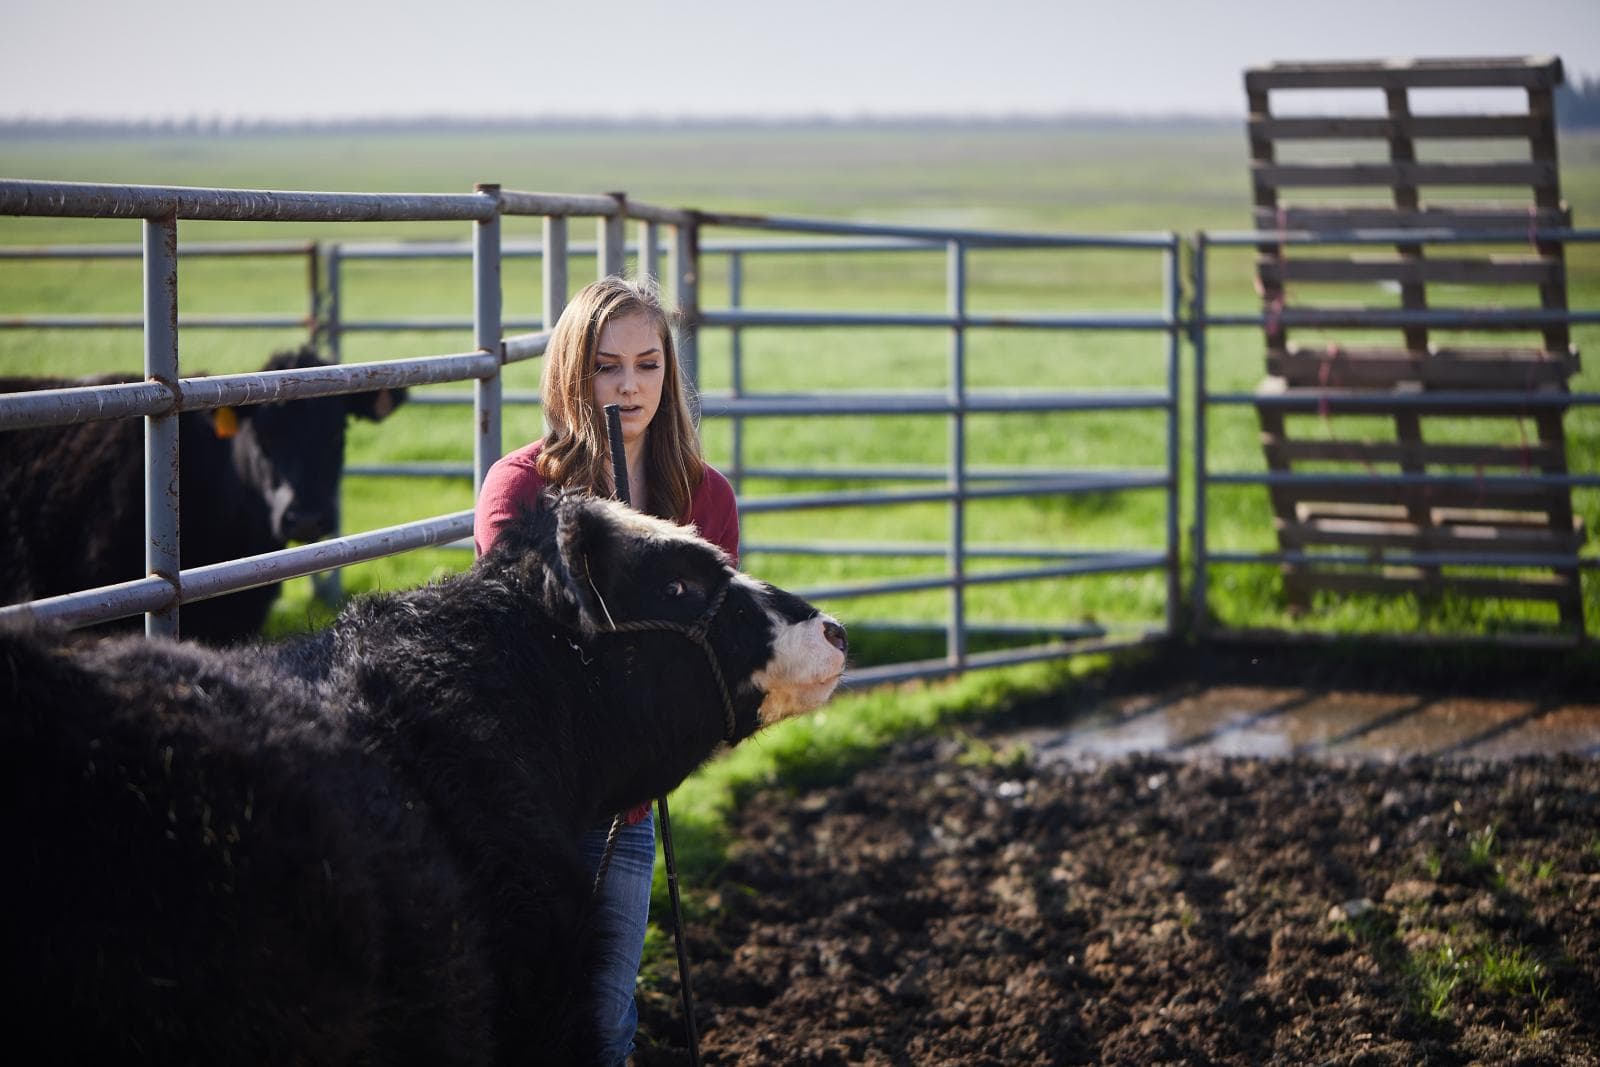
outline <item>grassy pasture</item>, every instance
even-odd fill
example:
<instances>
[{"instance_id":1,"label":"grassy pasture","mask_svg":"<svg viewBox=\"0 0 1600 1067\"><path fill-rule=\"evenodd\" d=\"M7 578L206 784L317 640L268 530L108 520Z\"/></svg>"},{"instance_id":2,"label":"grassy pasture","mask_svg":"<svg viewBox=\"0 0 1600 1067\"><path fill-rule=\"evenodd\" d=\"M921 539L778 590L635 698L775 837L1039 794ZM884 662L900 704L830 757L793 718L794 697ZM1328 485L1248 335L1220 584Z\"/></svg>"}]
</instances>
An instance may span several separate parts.
<instances>
[{"instance_id":1,"label":"grassy pasture","mask_svg":"<svg viewBox=\"0 0 1600 1067\"><path fill-rule=\"evenodd\" d=\"M625 190L634 198L674 206L886 222L1086 233L1244 228L1249 220L1244 138L1240 126L952 126L619 128L528 133L157 135L121 138L0 140L0 175L62 180L326 190L465 192L477 181L565 193ZM770 328L743 332L743 384L746 391L942 389L948 384L948 336L939 329ZM1161 265L1156 252L1032 251L970 254L968 310L979 313L1082 311L1156 313L1162 309ZM986 388L1151 389L1166 381L1166 338L1158 333L973 330L967 336L968 385ZM942 252L746 256L743 307L942 312L946 301ZM1156 469L1166 462L1162 412L971 416L966 441L973 465ZM1303 620L1286 617L1272 568L1222 567L1212 574L1212 609L1227 623L1311 628L1493 632L1552 624L1554 610L1538 605L1446 605L1427 614L1406 599L1328 598ZM1045 545L1068 549L1161 548L1165 526L1163 493L1142 492L970 504L965 525L970 546ZM944 465L950 432L943 417L752 419L742 431L746 465ZM970 588L968 618L980 622L1144 624L1161 618L1165 581L1158 572ZM128 261L0 261L0 314L139 312L140 263ZM470 265L462 261L348 262L344 269L344 319L470 314ZM302 259L186 259L180 273L180 307L186 313L303 313L308 296ZM945 505L748 515L746 542L876 540L941 545L951 522ZM140 368L138 330L0 330L0 373L74 374ZM410 405L381 428L357 427L348 453L353 463L468 459L470 446L465 408ZM470 487L460 481L351 478L346 482L346 528L357 531L471 506ZM467 224L188 224L179 240L467 238ZM941 571L941 557L875 558L754 554L747 567L796 587ZM192 330L181 335L186 370L252 370L274 348L299 342L300 330ZM1224 550L1267 550L1275 545L1263 491L1217 488L1208 499L1210 544ZM131 221L0 218L0 243L138 243L139 224ZM1208 344L1212 390L1250 391L1263 373L1257 330L1213 330ZM1263 470L1253 411L1214 407L1207 424L1212 470ZM424 551L347 570L348 590L407 586L467 563L461 552ZM469 333L347 333L345 359L362 360L468 350ZM1563 183L1580 225L1600 211L1600 137L1564 136ZM949 595L939 590L830 604L845 619L943 620ZM1249 250L1215 250L1209 260L1213 310L1254 312ZM538 316L537 263L513 259L504 273L506 315ZM1591 474L1600 450L1600 411L1567 415L1569 464ZM1573 306L1600 307L1600 246L1568 253ZM729 332L708 328L702 336L703 387L725 389L731 369ZM1191 352L1183 348L1183 528L1192 520ZM291 584L273 620L280 631L317 623L320 613L303 581ZM705 308L728 306L727 261L706 256L701 285ZM863 486L839 480L796 483L747 479L746 496ZM732 455L731 425L713 418L703 428L711 459L726 467ZM537 412L514 408L504 424L508 449L538 433ZM1527 303L1529 292L1460 292L1463 303ZM1600 523L1600 493L1580 491L1576 503L1591 529ZM537 365L509 368L508 390L536 389ZM537 237L538 220L506 219L506 240ZM1375 288L1335 298L1373 304L1394 302ZM1578 347L1596 352L1600 330L1575 330ZM1503 444L1533 432L1501 419ZM1589 626L1600 630L1600 600L1590 584ZM1573 388L1595 393L1600 376L1586 369ZM593 274L590 262L572 265L573 288ZM1315 416L1304 416L1301 436L1327 433ZM1393 436L1385 420L1372 420L1372 439ZM587 222L574 221L573 240L591 239ZM746 235L708 230L705 241Z\"/></svg>"}]
</instances>

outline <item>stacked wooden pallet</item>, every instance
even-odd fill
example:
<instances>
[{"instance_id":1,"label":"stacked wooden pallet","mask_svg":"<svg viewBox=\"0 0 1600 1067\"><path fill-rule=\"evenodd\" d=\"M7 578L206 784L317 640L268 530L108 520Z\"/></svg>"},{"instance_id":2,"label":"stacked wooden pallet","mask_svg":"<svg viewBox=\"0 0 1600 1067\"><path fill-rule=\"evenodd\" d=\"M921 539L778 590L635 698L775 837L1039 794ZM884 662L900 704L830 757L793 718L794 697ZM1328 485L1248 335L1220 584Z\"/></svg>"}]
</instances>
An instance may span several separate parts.
<instances>
[{"instance_id":1,"label":"stacked wooden pallet","mask_svg":"<svg viewBox=\"0 0 1600 1067\"><path fill-rule=\"evenodd\" d=\"M1278 64L1246 71L1255 230L1353 235L1361 231L1395 231L1392 244L1295 244L1266 241L1258 248L1257 279L1264 303L1267 375L1257 407L1267 463L1271 471L1327 474L1326 484L1275 485L1271 492L1280 546L1286 552L1343 555L1344 564L1296 563L1283 568L1290 605L1304 609L1315 589L1415 594L1430 604L1443 595L1540 600L1557 605L1561 629L1582 632L1581 588L1575 558L1584 536L1567 488L1522 477L1566 472L1562 398L1579 364L1564 322L1551 321L1567 307L1563 246L1543 233L1572 225L1560 195L1552 95L1563 74L1557 59L1487 59L1402 62ZM1497 90L1493 95L1497 113L1427 114L1414 112L1419 90ZM1468 567L1402 562L1412 552L1512 558L1531 554L1572 557L1574 566ZM1274 114L1273 104L1303 90L1318 90L1316 101L1351 99L1341 114ZM1442 241L1442 234L1527 232L1521 247ZM1402 477L1378 484L1350 474L1456 474L1448 484L1424 484ZM1483 302L1510 298L1504 315L1485 316ZM1427 312L1417 321L1396 323L1396 312ZM1527 105L1504 111L1505 95ZM1450 331L1448 343L1434 343L1435 331ZM1349 564L1351 554L1365 555L1370 565Z\"/></svg>"}]
</instances>

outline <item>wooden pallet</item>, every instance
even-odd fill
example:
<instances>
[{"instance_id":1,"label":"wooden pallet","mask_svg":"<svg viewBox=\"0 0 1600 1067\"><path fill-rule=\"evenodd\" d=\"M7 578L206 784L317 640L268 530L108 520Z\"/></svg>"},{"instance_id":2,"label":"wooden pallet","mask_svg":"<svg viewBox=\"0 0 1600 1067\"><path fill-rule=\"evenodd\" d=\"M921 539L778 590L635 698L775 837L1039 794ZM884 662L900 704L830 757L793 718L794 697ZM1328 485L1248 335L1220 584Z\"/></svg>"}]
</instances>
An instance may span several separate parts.
<instances>
[{"instance_id":1,"label":"wooden pallet","mask_svg":"<svg viewBox=\"0 0 1600 1067\"><path fill-rule=\"evenodd\" d=\"M1265 240L1258 248L1256 275L1264 306L1267 375L1258 393L1275 401L1257 408L1267 466L1275 472L1343 474L1319 484L1272 487L1279 545L1285 552L1365 552L1369 565L1292 564L1283 569L1290 606L1304 611L1314 590L1413 593L1428 603L1444 594L1554 602L1563 628L1582 635L1584 625L1577 554L1585 536L1567 488L1530 483L1506 488L1504 475L1567 472L1561 398L1580 365L1566 326L1547 314L1567 310L1564 248L1537 231L1569 227L1571 216L1560 196L1552 95L1563 78L1560 60L1511 58L1384 62L1277 64L1245 71L1255 228L1260 232L1398 230L1393 246L1288 244ZM1414 114L1417 89L1520 89L1527 106L1510 113ZM1405 564L1408 552L1570 555L1572 567L1475 569ZM1466 486L1352 485L1348 475L1367 473L1498 475L1494 489ZM1275 115L1271 106L1298 90L1349 91L1350 115ZM1429 231L1529 232L1526 246L1428 243ZM1524 320L1484 323L1484 291L1528 314ZM1453 393L1449 406L1408 406L1405 398L1431 392ZM1429 325L1396 325L1394 312L1426 310ZM1348 413L1330 398L1360 394L1360 414ZM1382 99L1383 114L1361 114L1361 105ZM1495 403L1474 401L1473 393L1496 394ZM1452 333L1446 344L1429 337L1443 329ZM1397 330L1399 343L1374 339Z\"/></svg>"}]
</instances>

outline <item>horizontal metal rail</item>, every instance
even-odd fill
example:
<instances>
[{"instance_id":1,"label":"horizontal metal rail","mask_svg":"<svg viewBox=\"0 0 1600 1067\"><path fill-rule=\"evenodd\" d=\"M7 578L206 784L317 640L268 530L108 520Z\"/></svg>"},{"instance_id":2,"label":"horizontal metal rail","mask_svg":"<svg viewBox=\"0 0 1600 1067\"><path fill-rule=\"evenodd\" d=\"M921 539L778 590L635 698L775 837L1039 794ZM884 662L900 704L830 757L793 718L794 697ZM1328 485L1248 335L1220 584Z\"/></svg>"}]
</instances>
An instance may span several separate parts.
<instances>
[{"instance_id":1,"label":"horizontal metal rail","mask_svg":"<svg viewBox=\"0 0 1600 1067\"><path fill-rule=\"evenodd\" d=\"M946 545L929 542L883 542L865 543L829 541L800 543L780 542L746 542L741 545L741 554L756 554L840 557L943 558L949 553ZM1084 559L1101 558L1119 550L1104 548L1063 549L1036 545L1009 545L979 546L967 545L964 552L969 558L986 559Z\"/></svg>"},{"instance_id":2,"label":"horizontal metal rail","mask_svg":"<svg viewBox=\"0 0 1600 1067\"><path fill-rule=\"evenodd\" d=\"M420 332L469 332L475 327L471 317L443 316L419 316L405 319L384 319L340 320L338 327L341 333ZM505 327L523 330L541 330L544 326L542 318L535 316L510 316L502 320Z\"/></svg>"},{"instance_id":3,"label":"horizontal metal rail","mask_svg":"<svg viewBox=\"0 0 1600 1067\"><path fill-rule=\"evenodd\" d=\"M282 581L420 548L444 544L471 534L474 513L465 511L226 562L185 570L180 573L181 598L176 587L163 578L152 577L0 608L0 621L31 618L71 627L106 622L140 613L161 610L273 582Z\"/></svg>"},{"instance_id":4,"label":"horizontal metal rail","mask_svg":"<svg viewBox=\"0 0 1600 1067\"><path fill-rule=\"evenodd\" d=\"M706 242L699 247L702 255L738 254L743 255L943 251L945 242L926 240L882 238L875 239L824 241L735 240ZM346 260L422 259L454 259L471 257L471 246L465 242L400 241L396 242L339 242L339 255ZM509 240L503 243L502 253L505 258L543 259L543 242ZM573 242L568 245L569 256L593 256L600 252L599 246L592 242ZM635 254L640 250L637 242L626 242L624 251Z\"/></svg>"},{"instance_id":5,"label":"horizontal metal rail","mask_svg":"<svg viewBox=\"0 0 1600 1067\"><path fill-rule=\"evenodd\" d=\"M946 574L808 587L799 590L797 594L809 599L836 600L954 588L958 584L970 586L1001 584L1055 578L1164 568L1168 562L1165 554L1157 552L1117 552L1068 564L1039 567L989 571L967 571L959 577Z\"/></svg>"},{"instance_id":6,"label":"horizontal metal rail","mask_svg":"<svg viewBox=\"0 0 1600 1067\"><path fill-rule=\"evenodd\" d=\"M60 182L0 179L0 214L49 217L172 218L183 220L332 222L409 221L487 221L499 215L622 217L681 225L694 225L694 213L628 201L622 196L557 194L484 189L470 194L415 194L282 191Z\"/></svg>"},{"instance_id":7,"label":"horizontal metal rail","mask_svg":"<svg viewBox=\"0 0 1600 1067\"><path fill-rule=\"evenodd\" d=\"M892 327L951 328L958 327L1066 330L1158 330L1175 326L1174 322L1158 314L1131 314L1113 315L1086 313L1076 314L982 314L966 313L961 315L909 312L866 312L766 310L741 309L726 311L703 311L699 317L700 325L714 327L779 327L802 328L837 327Z\"/></svg>"},{"instance_id":8,"label":"horizontal metal rail","mask_svg":"<svg viewBox=\"0 0 1600 1067\"><path fill-rule=\"evenodd\" d=\"M74 330L97 329L141 329L146 325L143 314L107 314L83 313L18 316L0 316L0 329L11 328ZM275 329L304 328L314 325L315 319L306 314L238 314L191 313L178 316L179 328L196 329Z\"/></svg>"},{"instance_id":9,"label":"horizontal metal rail","mask_svg":"<svg viewBox=\"0 0 1600 1067\"><path fill-rule=\"evenodd\" d=\"M1058 392L1035 392L1004 390L972 391L959 399L951 399L947 393L922 392L880 393L748 394L736 397L722 393L705 393L699 397L705 417L884 415L948 415L960 412L968 413L1166 410L1175 402L1165 393L1153 390Z\"/></svg>"},{"instance_id":10,"label":"horizontal metal rail","mask_svg":"<svg viewBox=\"0 0 1600 1067\"><path fill-rule=\"evenodd\" d=\"M293 241L210 241L179 243L178 258L203 258L305 256L318 250L319 242ZM23 246L19 245L0 245L0 260L67 259L120 259L141 260L144 251L137 243L121 244L67 244Z\"/></svg>"},{"instance_id":11,"label":"horizontal metal rail","mask_svg":"<svg viewBox=\"0 0 1600 1067\"><path fill-rule=\"evenodd\" d=\"M701 224L743 229L848 236L892 237L935 242L945 245L954 242L971 247L994 248L1119 249L1167 249L1176 242L1171 233L1101 235L1020 233L1003 231L843 222L792 217L702 212L697 215Z\"/></svg>"},{"instance_id":12,"label":"horizontal metal rail","mask_svg":"<svg viewBox=\"0 0 1600 1067\"><path fill-rule=\"evenodd\" d=\"M474 352L451 355L419 357L390 361L268 371L180 379L175 390L160 382L140 382L0 394L0 430L54 426L135 416L161 415L184 411L206 410L225 405L248 405L299 398L316 397L485 377L498 372L499 360L491 353Z\"/></svg>"},{"instance_id":13,"label":"horizontal metal rail","mask_svg":"<svg viewBox=\"0 0 1600 1067\"><path fill-rule=\"evenodd\" d=\"M1165 472L1155 471L1147 473L1131 471L1113 474L1091 473L994 486L945 487L934 489L889 489L842 491L819 493L790 493L777 496L740 499L740 514L753 514L863 506L894 506L929 503L947 503L962 499L1000 499L1030 496L1068 495L1135 490L1171 489L1171 482Z\"/></svg>"},{"instance_id":14,"label":"horizontal metal rail","mask_svg":"<svg viewBox=\"0 0 1600 1067\"><path fill-rule=\"evenodd\" d=\"M477 221L491 218L499 211L495 198L484 194L384 194L211 189L171 186L118 185L0 179L0 214L54 217L107 218L172 218L183 220L333 222L406 221Z\"/></svg>"},{"instance_id":15,"label":"horizontal metal rail","mask_svg":"<svg viewBox=\"0 0 1600 1067\"><path fill-rule=\"evenodd\" d=\"M1080 655L1113 653L1170 641L1170 633L1162 628L1135 628L1123 636L1114 636L1078 642L1053 642L1022 649L967 654L960 664L944 659L922 660L847 671L841 684L846 691L915 680L951 676L964 671L1014 666Z\"/></svg>"}]
</instances>

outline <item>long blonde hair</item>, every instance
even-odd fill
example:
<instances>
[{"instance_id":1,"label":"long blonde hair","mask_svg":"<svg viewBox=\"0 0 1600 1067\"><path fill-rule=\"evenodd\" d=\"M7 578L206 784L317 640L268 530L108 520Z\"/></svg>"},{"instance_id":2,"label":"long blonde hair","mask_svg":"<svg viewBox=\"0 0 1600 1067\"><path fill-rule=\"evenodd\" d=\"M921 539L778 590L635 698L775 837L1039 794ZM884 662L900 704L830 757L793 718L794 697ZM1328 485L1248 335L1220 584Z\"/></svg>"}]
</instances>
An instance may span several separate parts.
<instances>
[{"instance_id":1,"label":"long blonde hair","mask_svg":"<svg viewBox=\"0 0 1600 1067\"><path fill-rule=\"evenodd\" d=\"M655 324L664 358L663 387L659 407L647 429L645 445L645 476L648 482L648 511L681 524L689 521L691 496L704 478L704 458L683 385L670 320L654 284L611 276L585 286L564 309L555 326L546 353L541 392L546 430L536 468L548 485L584 489L606 497L614 492L607 425L594 397L593 379L596 373L599 337L609 322L636 314L644 314Z\"/></svg>"}]
</instances>

